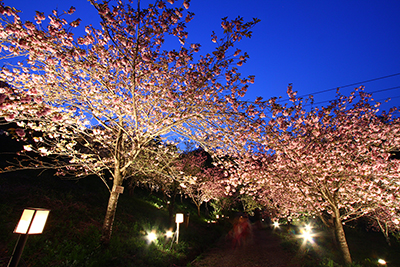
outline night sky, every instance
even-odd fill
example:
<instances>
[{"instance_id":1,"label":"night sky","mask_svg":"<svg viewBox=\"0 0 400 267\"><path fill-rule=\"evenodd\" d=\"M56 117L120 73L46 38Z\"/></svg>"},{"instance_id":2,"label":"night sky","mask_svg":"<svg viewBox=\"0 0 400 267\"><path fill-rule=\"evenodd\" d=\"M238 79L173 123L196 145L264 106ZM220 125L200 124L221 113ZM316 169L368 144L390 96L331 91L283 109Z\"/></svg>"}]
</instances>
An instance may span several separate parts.
<instances>
[{"instance_id":1,"label":"night sky","mask_svg":"<svg viewBox=\"0 0 400 267\"><path fill-rule=\"evenodd\" d=\"M189 42L202 44L201 53L210 52L214 45L211 41L211 31L221 32L220 22L222 17L234 18L241 16L250 21L254 16L262 21L253 29L253 37L239 43L238 47L250 55L250 59L238 70L245 75L255 75L256 79L244 99L253 101L258 95L266 99L274 96L286 98L286 86L291 83L300 96L314 94L316 105L327 105L327 101L333 99L337 87L363 82L359 84L341 88L341 93L348 94L354 87L365 85L367 92L381 91L373 94L375 99L379 101L392 97L391 103L382 105L382 109L400 105L400 0L357 0L315 1L281 0L277 1L261 0L192 0L189 10L196 14L193 20L188 24ZM81 26L91 23L95 26L99 19L94 10L86 0L63 1L59 0L4 0L5 4L13 6L23 11L22 20L33 20L36 10L48 13L53 9L66 10L72 5L78 9L73 18L78 17L82 19ZM141 0L142 7L154 1ZM378 79L367 83L363 81Z\"/></svg>"}]
</instances>

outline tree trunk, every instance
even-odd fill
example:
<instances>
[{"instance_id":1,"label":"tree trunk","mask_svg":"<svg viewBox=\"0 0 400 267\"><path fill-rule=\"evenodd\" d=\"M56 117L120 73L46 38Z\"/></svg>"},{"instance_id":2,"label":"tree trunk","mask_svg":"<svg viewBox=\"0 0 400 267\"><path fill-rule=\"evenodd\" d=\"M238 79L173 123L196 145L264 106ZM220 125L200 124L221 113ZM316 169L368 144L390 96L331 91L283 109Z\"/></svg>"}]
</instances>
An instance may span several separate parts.
<instances>
[{"instance_id":1,"label":"tree trunk","mask_svg":"<svg viewBox=\"0 0 400 267\"><path fill-rule=\"evenodd\" d=\"M115 217L117 206L118 201L119 197L119 193L113 190L110 195L108 203L107 210L104 221L102 230L101 243L106 246L110 245L109 244L112 232L112 228Z\"/></svg>"},{"instance_id":2,"label":"tree trunk","mask_svg":"<svg viewBox=\"0 0 400 267\"><path fill-rule=\"evenodd\" d=\"M338 248L339 247L337 237L335 233L336 231L336 227L332 227L334 228L328 228L327 230L329 231L331 238L333 244L335 248Z\"/></svg>"},{"instance_id":3,"label":"tree trunk","mask_svg":"<svg viewBox=\"0 0 400 267\"><path fill-rule=\"evenodd\" d=\"M172 193L174 194L171 194L171 197L168 205L169 219L169 224L171 228L173 226L175 222L174 219L174 209L175 211L174 207L175 205L176 194Z\"/></svg>"},{"instance_id":4,"label":"tree trunk","mask_svg":"<svg viewBox=\"0 0 400 267\"><path fill-rule=\"evenodd\" d=\"M390 235L389 237L388 227L386 223L385 222L385 227L383 227L381 223L378 219L376 220L379 226L381 231L385 237L385 239L388 245L391 246Z\"/></svg>"},{"instance_id":5,"label":"tree trunk","mask_svg":"<svg viewBox=\"0 0 400 267\"><path fill-rule=\"evenodd\" d=\"M386 233L384 233L385 239L389 247L390 246L391 246L390 236Z\"/></svg>"},{"instance_id":6,"label":"tree trunk","mask_svg":"<svg viewBox=\"0 0 400 267\"><path fill-rule=\"evenodd\" d=\"M169 221L170 227L173 227L175 223L174 216L176 215L174 214L175 208L176 196L178 192L178 184L177 182L173 182L171 196L168 206L169 217Z\"/></svg>"},{"instance_id":7,"label":"tree trunk","mask_svg":"<svg viewBox=\"0 0 400 267\"><path fill-rule=\"evenodd\" d=\"M120 152L123 144L123 136L121 128L117 136L116 145L116 150L114 158L114 168L113 183L113 187L110 195L105 218L103 224L101 240L101 244L104 246L108 246L111 238L113 222L114 222L119 195L119 194L116 190L117 187L122 185L123 179L120 166L121 162L121 156Z\"/></svg>"},{"instance_id":8,"label":"tree trunk","mask_svg":"<svg viewBox=\"0 0 400 267\"><path fill-rule=\"evenodd\" d=\"M329 232L332 242L333 243L335 248L339 248L337 240L335 223L334 216L329 215L329 217L330 218L326 218L328 215L324 214L321 213L319 216L322 221L327 228L328 233Z\"/></svg>"},{"instance_id":9,"label":"tree trunk","mask_svg":"<svg viewBox=\"0 0 400 267\"><path fill-rule=\"evenodd\" d=\"M201 204L199 205L196 204L197 208L197 213L199 218L201 215L201 209L200 211Z\"/></svg>"},{"instance_id":10,"label":"tree trunk","mask_svg":"<svg viewBox=\"0 0 400 267\"><path fill-rule=\"evenodd\" d=\"M130 196L133 196L134 192L134 191L136 187L137 186L133 177L129 180L128 189L128 191Z\"/></svg>"},{"instance_id":11,"label":"tree trunk","mask_svg":"<svg viewBox=\"0 0 400 267\"><path fill-rule=\"evenodd\" d=\"M340 219L340 213L338 208L337 207L333 207L335 224L334 222L337 239L339 243L339 244L345 264L351 264L352 262L351 256L350 253L346 239L345 234L342 223Z\"/></svg>"}]
</instances>

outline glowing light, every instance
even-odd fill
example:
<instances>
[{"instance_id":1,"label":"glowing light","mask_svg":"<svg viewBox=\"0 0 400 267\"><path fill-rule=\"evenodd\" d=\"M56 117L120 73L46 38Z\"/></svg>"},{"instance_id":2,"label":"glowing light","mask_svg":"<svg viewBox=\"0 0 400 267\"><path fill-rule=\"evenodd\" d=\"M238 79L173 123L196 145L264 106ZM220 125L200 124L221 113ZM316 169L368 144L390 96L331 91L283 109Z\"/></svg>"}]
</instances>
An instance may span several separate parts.
<instances>
[{"instance_id":1,"label":"glowing light","mask_svg":"<svg viewBox=\"0 0 400 267\"><path fill-rule=\"evenodd\" d=\"M378 263L382 265L386 265L386 261L382 259L380 259L379 258Z\"/></svg>"},{"instance_id":2,"label":"glowing light","mask_svg":"<svg viewBox=\"0 0 400 267\"><path fill-rule=\"evenodd\" d=\"M179 224L184 222L184 214L182 213L177 213L176 216L176 222L177 226L176 231L176 242L178 245L179 237Z\"/></svg>"},{"instance_id":3,"label":"glowing light","mask_svg":"<svg viewBox=\"0 0 400 267\"><path fill-rule=\"evenodd\" d=\"M279 228L279 222L277 221L276 220L273 224L273 225L275 228Z\"/></svg>"},{"instance_id":4,"label":"glowing light","mask_svg":"<svg viewBox=\"0 0 400 267\"><path fill-rule=\"evenodd\" d=\"M305 227L300 230L300 239L301 237L304 241L304 243L311 242L309 243L313 243L313 237L316 235L311 231L312 229L311 225L306 225Z\"/></svg>"},{"instance_id":5,"label":"glowing light","mask_svg":"<svg viewBox=\"0 0 400 267\"><path fill-rule=\"evenodd\" d=\"M305 231L308 232L310 232L312 228L310 224L307 224L305 227Z\"/></svg>"},{"instance_id":6,"label":"glowing light","mask_svg":"<svg viewBox=\"0 0 400 267\"><path fill-rule=\"evenodd\" d=\"M312 242L312 234L310 232L306 231L304 231L301 235L305 242L310 241L308 242Z\"/></svg>"},{"instance_id":7,"label":"glowing light","mask_svg":"<svg viewBox=\"0 0 400 267\"><path fill-rule=\"evenodd\" d=\"M175 233L170 230L166 232L165 236L168 238L172 238L174 234Z\"/></svg>"},{"instance_id":8,"label":"glowing light","mask_svg":"<svg viewBox=\"0 0 400 267\"><path fill-rule=\"evenodd\" d=\"M156 235L155 231L153 231L149 233L148 234L146 237L147 239L150 243L155 241L157 239L157 235Z\"/></svg>"},{"instance_id":9,"label":"glowing light","mask_svg":"<svg viewBox=\"0 0 400 267\"><path fill-rule=\"evenodd\" d=\"M50 210L37 208L26 208L23 212L19 222L15 228L14 233L21 234L17 242L12 256L8 265L9 266L18 266L23 250L29 234L40 234L42 233L49 214Z\"/></svg>"},{"instance_id":10,"label":"glowing light","mask_svg":"<svg viewBox=\"0 0 400 267\"><path fill-rule=\"evenodd\" d=\"M25 234L40 234L42 233L50 211L51 210L31 208L33 209L25 209L16 228L15 227L14 233Z\"/></svg>"},{"instance_id":11,"label":"glowing light","mask_svg":"<svg viewBox=\"0 0 400 267\"><path fill-rule=\"evenodd\" d=\"M183 223L184 221L184 214L182 213L177 213L176 216L176 223Z\"/></svg>"}]
</instances>

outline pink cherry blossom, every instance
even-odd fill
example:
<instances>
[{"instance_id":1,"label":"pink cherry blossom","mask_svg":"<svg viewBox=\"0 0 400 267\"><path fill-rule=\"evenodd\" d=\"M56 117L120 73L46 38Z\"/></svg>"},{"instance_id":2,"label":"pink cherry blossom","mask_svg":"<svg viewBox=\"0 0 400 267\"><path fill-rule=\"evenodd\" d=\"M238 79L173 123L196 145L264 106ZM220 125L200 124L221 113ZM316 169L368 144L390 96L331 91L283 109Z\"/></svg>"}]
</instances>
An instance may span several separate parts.
<instances>
[{"instance_id":1,"label":"pink cherry blossom","mask_svg":"<svg viewBox=\"0 0 400 267\"><path fill-rule=\"evenodd\" d=\"M166 188L166 183L173 188L175 182L184 183L188 190L196 184L203 196L197 200L207 201L215 197L212 193L219 183L215 183L198 174L187 182L174 180L184 178L170 174L177 167L166 163L180 155L168 149L177 145L168 143L172 137L181 141L194 140L197 144L216 156L242 154L248 149L244 135L250 138L259 134L253 131L259 111L248 103L236 100L245 94L251 77L243 78L236 71L235 63L230 60L240 38L249 36L248 31L257 24L257 20L245 23L237 19L233 21L222 20L226 31L220 36L214 33L212 38L219 41L213 51L194 57L201 45L168 47L165 43L166 38L174 38L184 45L188 36L186 24L195 16L188 11L189 1L183 1L183 7L166 6L162 1L158 1L156 6L141 7L140 15L123 1L118 3L119 8L114 8L115 1L101 3L94 0L89 0L103 22L101 26L88 25L84 27L85 35L77 37L71 27L79 27L79 20L71 21L69 13L74 13L74 7L66 12L54 12L47 16L48 24L44 26L45 14L36 12L35 20L40 26L33 27L31 23L20 24L21 20L16 12L0 3L3 16L13 16L14 20L4 19L0 21L5 31L0 31L4 55L11 57L18 56L26 58L26 64L17 67L12 71L6 67L0 71L0 79L9 82L12 93L1 92L14 98L4 98L0 104L0 115L9 121L26 122L25 131L39 132L40 136L33 136L34 145L28 156L34 152L44 156L50 155L68 160L57 162L58 174L82 178L88 175L97 175L102 179L104 172L110 173L113 185L105 184L110 192L109 206L105 217L102 241L109 242L119 194L112 189L123 184L124 180L134 176L145 177L140 182L156 188ZM30 164L36 168L43 167L39 159ZM212 177L220 177L216 169ZM153 145L156 141L161 147ZM168 0L172 5L176 1Z\"/></svg>"},{"instance_id":2,"label":"pink cherry blossom","mask_svg":"<svg viewBox=\"0 0 400 267\"><path fill-rule=\"evenodd\" d=\"M25 137L25 135L26 135L24 130L20 128L17 128L15 131L17 135L21 138Z\"/></svg>"}]
</instances>

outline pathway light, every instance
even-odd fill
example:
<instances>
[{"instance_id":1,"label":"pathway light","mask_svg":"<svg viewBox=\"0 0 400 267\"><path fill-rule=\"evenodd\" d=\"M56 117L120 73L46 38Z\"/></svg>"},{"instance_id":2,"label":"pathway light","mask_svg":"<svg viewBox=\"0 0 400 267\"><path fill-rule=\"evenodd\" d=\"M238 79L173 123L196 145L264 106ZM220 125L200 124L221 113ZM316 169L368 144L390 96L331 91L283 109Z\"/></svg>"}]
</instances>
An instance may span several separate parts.
<instances>
[{"instance_id":1,"label":"pathway light","mask_svg":"<svg viewBox=\"0 0 400 267\"><path fill-rule=\"evenodd\" d=\"M21 217L15 229L14 228L14 233L20 234L9 263L7 267L12 267L17 266L19 262L25 245L29 234L40 234L42 233L48 217L50 210L38 208L26 208L23 212Z\"/></svg>"},{"instance_id":2,"label":"pathway light","mask_svg":"<svg viewBox=\"0 0 400 267\"><path fill-rule=\"evenodd\" d=\"M184 222L184 214L182 213L177 213L176 216L176 222L177 226L176 235L176 242L178 245L179 235L179 224Z\"/></svg>"},{"instance_id":3,"label":"pathway light","mask_svg":"<svg viewBox=\"0 0 400 267\"><path fill-rule=\"evenodd\" d=\"M306 224L308 225L304 225L306 226L304 227L306 232L311 232L312 228L313 227L309 224Z\"/></svg>"},{"instance_id":4,"label":"pathway light","mask_svg":"<svg viewBox=\"0 0 400 267\"><path fill-rule=\"evenodd\" d=\"M307 224L304 228L300 229L300 238L303 238L305 244L307 241L311 243L313 243L313 238L315 235L316 234L312 233L312 228L310 224Z\"/></svg>"},{"instance_id":5,"label":"pathway light","mask_svg":"<svg viewBox=\"0 0 400 267\"><path fill-rule=\"evenodd\" d=\"M168 230L165 234L166 237L168 238L172 238L174 234L174 232L170 230Z\"/></svg>"},{"instance_id":6,"label":"pathway light","mask_svg":"<svg viewBox=\"0 0 400 267\"><path fill-rule=\"evenodd\" d=\"M386 265L386 261L383 259L378 259L378 263L381 265Z\"/></svg>"},{"instance_id":7,"label":"pathway light","mask_svg":"<svg viewBox=\"0 0 400 267\"><path fill-rule=\"evenodd\" d=\"M154 230L152 231L149 233L148 233L146 237L149 242L149 243L154 242L157 238L156 232Z\"/></svg>"}]
</instances>

